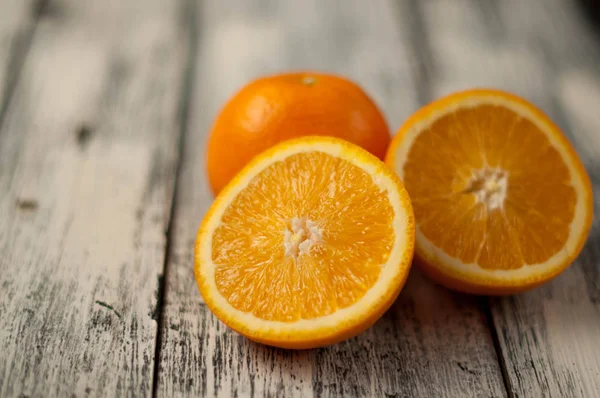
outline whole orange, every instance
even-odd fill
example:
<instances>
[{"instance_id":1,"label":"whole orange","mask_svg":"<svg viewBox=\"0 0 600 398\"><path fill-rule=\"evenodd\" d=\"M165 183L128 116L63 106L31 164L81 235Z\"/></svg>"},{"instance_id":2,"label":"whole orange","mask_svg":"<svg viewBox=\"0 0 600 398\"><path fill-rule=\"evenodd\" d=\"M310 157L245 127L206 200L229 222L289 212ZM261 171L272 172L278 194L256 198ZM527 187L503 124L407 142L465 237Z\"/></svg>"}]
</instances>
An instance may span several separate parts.
<instances>
[{"instance_id":1,"label":"whole orange","mask_svg":"<svg viewBox=\"0 0 600 398\"><path fill-rule=\"evenodd\" d=\"M263 77L248 84L230 99L218 115L210 133L207 152L207 165L209 181L215 195L255 156L279 142L296 137L321 135L337 137L358 145L381 159L384 158L390 139L389 129L378 107L358 85L342 77L310 72L300 72Z\"/></svg>"}]
</instances>

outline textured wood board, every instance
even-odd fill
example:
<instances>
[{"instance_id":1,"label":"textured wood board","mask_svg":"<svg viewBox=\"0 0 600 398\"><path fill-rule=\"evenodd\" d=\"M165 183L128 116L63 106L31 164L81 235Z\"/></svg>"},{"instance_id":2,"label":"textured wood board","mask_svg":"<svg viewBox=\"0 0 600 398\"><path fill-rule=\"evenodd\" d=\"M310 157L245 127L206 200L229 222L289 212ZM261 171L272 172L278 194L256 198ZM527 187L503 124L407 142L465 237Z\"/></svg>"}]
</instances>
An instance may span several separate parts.
<instances>
[{"instance_id":1,"label":"textured wood board","mask_svg":"<svg viewBox=\"0 0 600 398\"><path fill-rule=\"evenodd\" d=\"M187 29L182 2L144 1L65 1L52 2L52 17L41 18L0 132L0 284L3 293L0 302L0 396L114 396L151 394L157 324L157 291L164 263L165 237L176 169L182 77L187 58Z\"/></svg>"},{"instance_id":2,"label":"textured wood board","mask_svg":"<svg viewBox=\"0 0 600 398\"><path fill-rule=\"evenodd\" d=\"M20 68L28 51L31 37L35 29L36 23L41 11L39 7L41 3L30 0L17 1L11 0L0 0L0 124L8 100L18 78Z\"/></svg>"},{"instance_id":3,"label":"textured wood board","mask_svg":"<svg viewBox=\"0 0 600 398\"><path fill-rule=\"evenodd\" d=\"M361 396L501 396L506 395L486 319L477 299L454 294L435 286L414 271L399 300L377 324L359 337L329 348L297 352L275 349L252 343L229 330L212 315L202 302L193 275L193 247L197 228L212 199L205 175L204 153L207 134L214 117L227 98L248 81L258 76L283 70L308 68L345 74L364 86L382 108L394 130L419 104L416 56L400 20L410 20L409 10L398 8L391 2L330 2L325 6L317 0L298 2L204 2L200 9L195 85L176 200L171 249L168 265L164 318L162 328L157 392L159 396L261 396L265 395L298 396L356 395Z\"/></svg>"}]
</instances>

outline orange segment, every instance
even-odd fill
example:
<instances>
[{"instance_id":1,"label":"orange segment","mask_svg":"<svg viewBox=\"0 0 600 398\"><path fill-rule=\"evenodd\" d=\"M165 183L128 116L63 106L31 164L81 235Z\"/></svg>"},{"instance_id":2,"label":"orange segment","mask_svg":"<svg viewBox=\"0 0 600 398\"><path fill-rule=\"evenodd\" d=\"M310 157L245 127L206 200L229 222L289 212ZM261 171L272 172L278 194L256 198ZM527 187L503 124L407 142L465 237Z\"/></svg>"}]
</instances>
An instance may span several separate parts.
<instances>
[{"instance_id":1,"label":"orange segment","mask_svg":"<svg viewBox=\"0 0 600 398\"><path fill-rule=\"evenodd\" d=\"M372 324L391 304L399 292L407 275L413 250L414 224L411 205L407 193L397 177L385 164L362 149L339 139L308 137L283 143L256 158L219 196L204 220L197 239L195 271L200 290L208 306L223 322L251 339L282 347L310 347L329 344L356 334Z\"/></svg>"},{"instance_id":2,"label":"orange segment","mask_svg":"<svg viewBox=\"0 0 600 398\"><path fill-rule=\"evenodd\" d=\"M386 161L402 178L413 201L417 227L416 253L428 274L447 286L469 292L492 294L512 293L536 286L554 277L568 266L580 251L589 231L592 217L592 198L590 182L580 161L569 143L556 126L539 110L521 98L495 90L472 90L451 95L426 106L411 117L399 131L388 151Z\"/></svg>"}]
</instances>

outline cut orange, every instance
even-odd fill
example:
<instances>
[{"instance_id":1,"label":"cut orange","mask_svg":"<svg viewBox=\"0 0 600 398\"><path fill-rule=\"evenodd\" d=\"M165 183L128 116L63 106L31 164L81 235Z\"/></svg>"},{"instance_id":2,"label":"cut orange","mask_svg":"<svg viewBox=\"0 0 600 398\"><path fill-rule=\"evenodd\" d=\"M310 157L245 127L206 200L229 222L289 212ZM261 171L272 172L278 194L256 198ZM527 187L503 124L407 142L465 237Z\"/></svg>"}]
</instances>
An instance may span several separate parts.
<instances>
[{"instance_id":1,"label":"cut orange","mask_svg":"<svg viewBox=\"0 0 600 398\"><path fill-rule=\"evenodd\" d=\"M395 300L407 277L414 248L414 219L409 197L398 177L381 161L361 148L339 139L322 137L305 137L284 142L259 155L234 178L218 196L204 219L197 237L195 255L195 275L201 293L208 307L226 325L253 340L270 345L289 348L307 348L328 345L356 335L373 324Z\"/></svg>"},{"instance_id":2,"label":"cut orange","mask_svg":"<svg viewBox=\"0 0 600 398\"><path fill-rule=\"evenodd\" d=\"M592 217L592 192L589 179L575 151L556 125L536 107L515 95L493 90L473 90L454 94L429 104L415 114L400 128L388 151L386 161L399 175L411 196L417 225L415 254L426 273L442 284L461 291L482 294L508 294L529 289L548 281L569 266L583 247L590 229Z\"/></svg>"}]
</instances>

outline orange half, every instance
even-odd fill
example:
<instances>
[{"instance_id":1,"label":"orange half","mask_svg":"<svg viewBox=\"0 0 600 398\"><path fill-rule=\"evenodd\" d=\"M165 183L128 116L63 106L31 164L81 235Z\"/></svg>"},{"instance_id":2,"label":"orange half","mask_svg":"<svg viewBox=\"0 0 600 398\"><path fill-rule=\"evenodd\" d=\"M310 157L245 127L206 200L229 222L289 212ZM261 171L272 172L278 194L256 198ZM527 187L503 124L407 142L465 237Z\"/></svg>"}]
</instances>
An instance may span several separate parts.
<instances>
[{"instance_id":1,"label":"orange half","mask_svg":"<svg viewBox=\"0 0 600 398\"><path fill-rule=\"evenodd\" d=\"M363 149L339 139L322 137L305 137L281 143L255 158L219 195L205 217L198 234L195 253L195 273L200 291L208 307L226 325L253 340L270 345L291 348L307 348L328 345L358 334L373 324L395 300L407 277L414 248L414 216L408 195L398 177L381 161Z\"/></svg>"},{"instance_id":2,"label":"orange half","mask_svg":"<svg viewBox=\"0 0 600 398\"><path fill-rule=\"evenodd\" d=\"M426 273L448 287L467 292L483 294L507 294L527 290L552 279L571 264L583 247L591 225L593 206L591 184L582 164L571 145L558 128L544 113L522 98L497 90L471 90L450 95L432 103L417 112L401 127L388 150L386 161L399 175L411 196L417 225L416 240L416 256Z\"/></svg>"}]
</instances>

